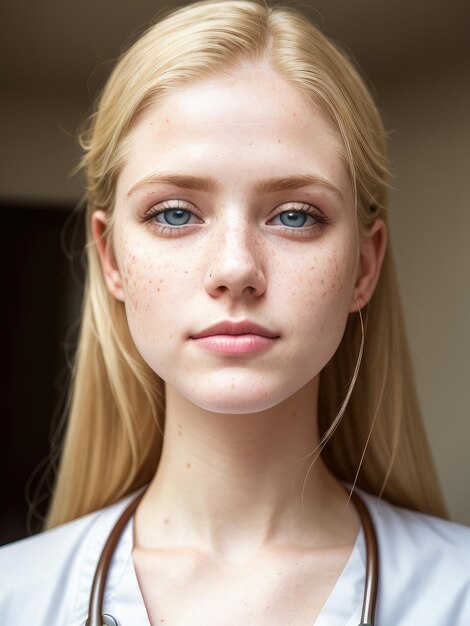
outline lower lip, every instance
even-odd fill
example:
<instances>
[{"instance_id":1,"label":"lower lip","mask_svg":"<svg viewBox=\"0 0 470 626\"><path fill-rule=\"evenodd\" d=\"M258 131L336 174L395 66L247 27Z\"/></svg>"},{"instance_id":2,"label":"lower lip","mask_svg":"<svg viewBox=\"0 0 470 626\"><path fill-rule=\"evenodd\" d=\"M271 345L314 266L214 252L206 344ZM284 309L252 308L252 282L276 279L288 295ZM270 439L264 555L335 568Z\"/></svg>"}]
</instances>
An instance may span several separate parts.
<instances>
[{"instance_id":1,"label":"lower lip","mask_svg":"<svg viewBox=\"0 0 470 626\"><path fill-rule=\"evenodd\" d=\"M277 338L270 338L254 334L244 334L242 335L214 335L193 339L199 346L210 351L222 354L228 354L237 355L258 352L266 349L272 346Z\"/></svg>"}]
</instances>

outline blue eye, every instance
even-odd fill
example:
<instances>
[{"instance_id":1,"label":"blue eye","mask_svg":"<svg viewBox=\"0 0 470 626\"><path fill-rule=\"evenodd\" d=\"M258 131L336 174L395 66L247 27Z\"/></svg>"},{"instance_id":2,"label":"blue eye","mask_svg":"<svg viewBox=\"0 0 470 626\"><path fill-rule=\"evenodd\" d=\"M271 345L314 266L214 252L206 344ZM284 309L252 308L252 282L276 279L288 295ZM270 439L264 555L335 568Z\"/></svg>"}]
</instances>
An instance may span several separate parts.
<instances>
[{"instance_id":1,"label":"blue eye","mask_svg":"<svg viewBox=\"0 0 470 626\"><path fill-rule=\"evenodd\" d=\"M279 214L279 217L283 225L288 226L296 227L300 227L304 226L307 220L307 216L305 213L298 211L286 211Z\"/></svg>"},{"instance_id":2,"label":"blue eye","mask_svg":"<svg viewBox=\"0 0 470 626\"><path fill-rule=\"evenodd\" d=\"M295 229L304 227L309 227L322 224L324 218L317 212L313 213L312 208L308 205L304 205L303 210L297 209L284 211L275 216L271 221L272 224L286 226Z\"/></svg>"},{"instance_id":3,"label":"blue eye","mask_svg":"<svg viewBox=\"0 0 470 626\"><path fill-rule=\"evenodd\" d=\"M179 208L173 209L168 209L161 212L154 216L155 220L160 223L175 226L183 225L189 222L191 217L191 213L187 210Z\"/></svg>"}]
</instances>

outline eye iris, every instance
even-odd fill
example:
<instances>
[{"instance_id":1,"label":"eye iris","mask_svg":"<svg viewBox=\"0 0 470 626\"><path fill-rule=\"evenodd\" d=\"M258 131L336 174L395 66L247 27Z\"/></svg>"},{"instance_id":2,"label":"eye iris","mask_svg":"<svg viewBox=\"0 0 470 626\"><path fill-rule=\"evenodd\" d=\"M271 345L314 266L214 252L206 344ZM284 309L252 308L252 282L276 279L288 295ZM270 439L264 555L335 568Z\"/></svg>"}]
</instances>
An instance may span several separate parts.
<instances>
[{"instance_id":1,"label":"eye iris","mask_svg":"<svg viewBox=\"0 0 470 626\"><path fill-rule=\"evenodd\" d=\"M180 225L185 224L189 221L190 217L189 211L182 209L171 209L173 210L168 210L164 212L165 219L169 224L174 225Z\"/></svg>"},{"instance_id":2,"label":"eye iris","mask_svg":"<svg viewBox=\"0 0 470 626\"><path fill-rule=\"evenodd\" d=\"M303 213L296 211L287 211L280 214L280 220L284 225L289 226L300 227L304 225L308 217Z\"/></svg>"}]
</instances>

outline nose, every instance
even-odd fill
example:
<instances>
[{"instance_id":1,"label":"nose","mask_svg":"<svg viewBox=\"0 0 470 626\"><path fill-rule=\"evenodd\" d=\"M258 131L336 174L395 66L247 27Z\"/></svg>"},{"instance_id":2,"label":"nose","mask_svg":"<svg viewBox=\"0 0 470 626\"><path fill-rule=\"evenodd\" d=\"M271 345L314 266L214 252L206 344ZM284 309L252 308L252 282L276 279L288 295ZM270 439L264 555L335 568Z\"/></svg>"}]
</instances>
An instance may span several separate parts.
<instances>
[{"instance_id":1,"label":"nose","mask_svg":"<svg viewBox=\"0 0 470 626\"><path fill-rule=\"evenodd\" d=\"M256 240L256 234L251 231L248 225L229 228L227 225L213 234L214 240L209 253L209 262L206 270L205 281L205 287L208 293L215 297L228 292L234 299L243 296L258 297L266 291L266 280L262 265L262 252L260 243Z\"/></svg>"}]
</instances>

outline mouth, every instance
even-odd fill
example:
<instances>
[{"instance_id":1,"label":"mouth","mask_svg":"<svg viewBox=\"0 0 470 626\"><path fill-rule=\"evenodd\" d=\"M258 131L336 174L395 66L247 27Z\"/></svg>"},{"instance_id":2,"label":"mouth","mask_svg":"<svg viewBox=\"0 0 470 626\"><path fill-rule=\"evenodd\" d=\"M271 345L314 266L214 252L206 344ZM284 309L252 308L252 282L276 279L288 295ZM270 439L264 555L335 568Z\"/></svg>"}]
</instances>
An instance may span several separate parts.
<instances>
[{"instance_id":1,"label":"mouth","mask_svg":"<svg viewBox=\"0 0 470 626\"><path fill-rule=\"evenodd\" d=\"M231 321L222 321L191 336L190 339L197 339L219 335L236 337L243 335L254 335L272 339L279 338L279 335L260 325L245 319L244 321L235 322Z\"/></svg>"},{"instance_id":2,"label":"mouth","mask_svg":"<svg viewBox=\"0 0 470 626\"><path fill-rule=\"evenodd\" d=\"M260 325L246 320L241 322L224 321L207 328L202 331L195 334L190 337L199 347L216 353L235 356L257 352L265 350L273 345L280 335Z\"/></svg>"}]
</instances>

